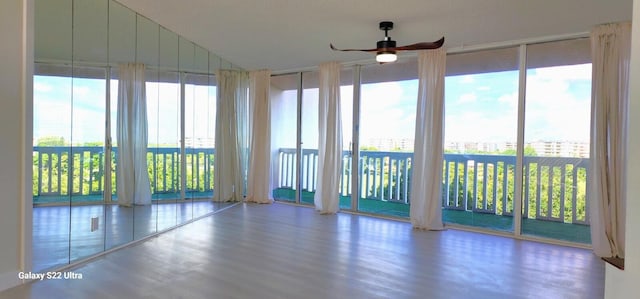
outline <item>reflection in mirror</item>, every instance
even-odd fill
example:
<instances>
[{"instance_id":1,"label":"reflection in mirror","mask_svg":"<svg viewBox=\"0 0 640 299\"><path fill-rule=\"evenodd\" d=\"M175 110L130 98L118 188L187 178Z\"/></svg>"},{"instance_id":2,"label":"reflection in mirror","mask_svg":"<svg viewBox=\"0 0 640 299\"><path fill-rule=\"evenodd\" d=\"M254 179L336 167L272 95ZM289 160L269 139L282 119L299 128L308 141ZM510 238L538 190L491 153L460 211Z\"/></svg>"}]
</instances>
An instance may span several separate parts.
<instances>
[{"instance_id":1,"label":"reflection in mirror","mask_svg":"<svg viewBox=\"0 0 640 299\"><path fill-rule=\"evenodd\" d=\"M203 48L196 45L194 53L193 73L186 74L185 79L185 134L186 174L187 198L192 200L192 217L198 217L211 211L212 203L206 199L212 197L212 182L214 150L213 132L210 128L212 118L210 115L212 110L215 111L215 102L211 103L209 97L208 52Z\"/></svg>"},{"instance_id":2,"label":"reflection in mirror","mask_svg":"<svg viewBox=\"0 0 640 299\"><path fill-rule=\"evenodd\" d=\"M107 201L105 218L106 226L105 248L107 249L133 241L133 209L119 205L116 190L116 156L118 147L117 138L118 80L118 63L135 61L136 37L136 32L130 29L136 27L136 14L132 11L114 1L109 1L109 26L108 30L109 38L108 46L109 64L108 71L110 75L109 86L108 119L110 147L105 147L105 156L111 158L104 160L111 165L105 168L105 178L110 177L109 185L105 184L105 201Z\"/></svg>"},{"instance_id":3,"label":"reflection in mirror","mask_svg":"<svg viewBox=\"0 0 640 299\"><path fill-rule=\"evenodd\" d=\"M157 69L159 53L159 25L148 19L137 14L136 21L136 63L144 64L145 70L146 89L150 88L150 82L156 82L159 74ZM134 214L134 239L138 239L157 232L157 203L149 202L151 203L137 204L133 206ZM153 163L153 155L149 155L151 150L147 149L147 171L154 174ZM150 104L149 95L147 91L147 112L148 114ZM149 179L151 190L153 190L152 186L154 181L152 174ZM148 116L147 117L147 127L149 127ZM149 144L149 135L146 143Z\"/></svg>"},{"instance_id":4,"label":"reflection in mirror","mask_svg":"<svg viewBox=\"0 0 640 299\"><path fill-rule=\"evenodd\" d=\"M172 227L214 210L210 199L213 193L213 177L215 105L216 97L215 78L211 73L221 67L232 68L230 63L112 0L34 0L34 53L35 57L33 103L33 270L52 269ZM117 137L119 64L136 62L145 64L147 104L147 167L151 184L152 204L127 206L117 195L118 146ZM194 199L199 207L194 208Z\"/></svg>"},{"instance_id":5,"label":"reflection in mirror","mask_svg":"<svg viewBox=\"0 0 640 299\"><path fill-rule=\"evenodd\" d=\"M181 148L182 156L182 173L184 174L182 178L182 189L181 198L178 202L177 208L178 210L178 216L177 218L178 224L191 220L193 216L192 193L195 191L193 182L198 182L193 175L197 175L196 163L197 159L195 158L196 154L191 151L187 152L188 148L193 148L193 144L191 144L185 139L184 148ZM185 101L182 105L183 109L189 98L194 98L195 84L189 82L190 78L195 77L194 73L195 51L195 44L181 37L179 39L179 67L182 77L182 87L184 92L182 100ZM185 125L182 130L186 130L186 123L189 122L190 118L185 110L184 118ZM186 137L186 131L182 135Z\"/></svg>"},{"instance_id":6,"label":"reflection in mirror","mask_svg":"<svg viewBox=\"0 0 640 299\"><path fill-rule=\"evenodd\" d=\"M178 197L180 199L181 177L180 126L180 82L179 73L171 70L178 70L179 39L178 35L160 26L159 35L159 70L156 82L147 81L147 94L148 104L147 109L149 137L148 142L148 149L153 158L151 159L153 171L152 182L153 199L157 204L157 227L159 231L175 226L177 214L176 206Z\"/></svg>"},{"instance_id":7,"label":"reflection in mirror","mask_svg":"<svg viewBox=\"0 0 640 299\"><path fill-rule=\"evenodd\" d=\"M69 247L70 203L68 161L71 137L72 69L66 65L56 65L50 62L57 61L70 62L72 58L72 1L68 0L34 1L34 29L35 63L33 85L33 199L32 263L35 272L68 264L70 260Z\"/></svg>"},{"instance_id":8,"label":"reflection in mirror","mask_svg":"<svg viewBox=\"0 0 640 299\"><path fill-rule=\"evenodd\" d=\"M71 113L72 71L71 67L51 67L45 64L36 64L34 72L33 115L34 121L33 128L34 152L33 185L33 270L38 271L68 264L70 259L69 244L70 239L69 230L71 212L70 207L68 160L70 150L71 130ZM50 113L55 109L56 113Z\"/></svg>"},{"instance_id":9,"label":"reflection in mirror","mask_svg":"<svg viewBox=\"0 0 640 299\"><path fill-rule=\"evenodd\" d=\"M221 69L221 58L213 53L210 53L209 56L209 73L211 74L215 74L215 72L219 69Z\"/></svg>"},{"instance_id":10,"label":"reflection in mirror","mask_svg":"<svg viewBox=\"0 0 640 299\"><path fill-rule=\"evenodd\" d=\"M105 113L106 95L106 72L104 68L88 67L87 64L103 63L107 61L107 48L108 0L95 0L91 2L85 1L73 1L73 39L72 56L73 76L72 80L71 151L68 158L70 177L69 184L71 199L70 232L70 262L104 251L105 215L102 187L104 183L103 171L104 167Z\"/></svg>"}]
</instances>

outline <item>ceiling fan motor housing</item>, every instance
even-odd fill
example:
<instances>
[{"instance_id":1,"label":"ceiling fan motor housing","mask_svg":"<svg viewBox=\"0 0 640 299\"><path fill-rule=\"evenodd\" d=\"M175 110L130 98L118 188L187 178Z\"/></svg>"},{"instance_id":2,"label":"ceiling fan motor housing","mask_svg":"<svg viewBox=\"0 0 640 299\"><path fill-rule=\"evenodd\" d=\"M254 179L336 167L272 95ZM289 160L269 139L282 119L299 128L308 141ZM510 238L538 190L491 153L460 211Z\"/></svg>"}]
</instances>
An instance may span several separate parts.
<instances>
[{"instance_id":1,"label":"ceiling fan motor housing","mask_svg":"<svg viewBox=\"0 0 640 299\"><path fill-rule=\"evenodd\" d=\"M389 40L385 39L377 42L378 54L391 53L395 53L395 51L389 50L387 49L391 48L395 48L396 46L396 41L388 39Z\"/></svg>"}]
</instances>

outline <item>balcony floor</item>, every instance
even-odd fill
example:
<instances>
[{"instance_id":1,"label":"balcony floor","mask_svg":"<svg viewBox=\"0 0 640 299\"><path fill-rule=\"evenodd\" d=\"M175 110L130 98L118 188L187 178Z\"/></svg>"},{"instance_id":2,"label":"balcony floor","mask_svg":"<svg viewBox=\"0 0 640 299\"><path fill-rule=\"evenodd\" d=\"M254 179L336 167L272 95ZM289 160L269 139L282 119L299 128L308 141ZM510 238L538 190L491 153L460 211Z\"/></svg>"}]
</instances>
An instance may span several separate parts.
<instances>
[{"instance_id":1,"label":"balcony floor","mask_svg":"<svg viewBox=\"0 0 640 299\"><path fill-rule=\"evenodd\" d=\"M537 237L547 238L582 244L591 244L590 229L588 225L565 223L525 218L522 222L522 234ZM483 229L494 230L508 232L513 231L513 217L507 216L467 211L443 209L442 212L444 222L454 224L468 226ZM359 204L359 211L364 213L379 214L392 217L409 218L409 205L401 203L368 199L360 199ZM295 190L282 188L274 190L274 195L277 199L290 202L295 200ZM302 191L301 203L313 205L314 192ZM341 196L340 203L341 209L351 209L350 197Z\"/></svg>"}]
</instances>

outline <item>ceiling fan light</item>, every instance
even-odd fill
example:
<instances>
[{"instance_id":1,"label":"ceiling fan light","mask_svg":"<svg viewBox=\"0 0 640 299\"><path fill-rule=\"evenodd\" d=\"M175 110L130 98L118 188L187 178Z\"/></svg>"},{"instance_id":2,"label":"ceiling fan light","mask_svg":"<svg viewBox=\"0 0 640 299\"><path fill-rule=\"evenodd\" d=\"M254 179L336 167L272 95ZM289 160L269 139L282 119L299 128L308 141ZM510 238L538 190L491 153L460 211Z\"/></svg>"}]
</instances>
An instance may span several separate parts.
<instances>
[{"instance_id":1,"label":"ceiling fan light","mask_svg":"<svg viewBox=\"0 0 640 299\"><path fill-rule=\"evenodd\" d=\"M397 60L397 54L396 56L395 52L379 52L376 56L376 61L382 63L386 63L393 62Z\"/></svg>"}]
</instances>

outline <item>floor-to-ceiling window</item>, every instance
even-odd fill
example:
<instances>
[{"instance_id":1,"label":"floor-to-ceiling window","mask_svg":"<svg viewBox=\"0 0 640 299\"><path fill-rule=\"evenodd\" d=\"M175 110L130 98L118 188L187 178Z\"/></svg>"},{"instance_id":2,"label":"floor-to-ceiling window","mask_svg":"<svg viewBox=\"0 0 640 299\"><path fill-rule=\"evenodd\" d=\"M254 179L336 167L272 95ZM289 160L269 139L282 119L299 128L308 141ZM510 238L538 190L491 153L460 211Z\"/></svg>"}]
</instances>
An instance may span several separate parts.
<instances>
[{"instance_id":1,"label":"floor-to-ceiling window","mask_svg":"<svg viewBox=\"0 0 640 299\"><path fill-rule=\"evenodd\" d=\"M443 221L448 224L580 243L589 243L587 187L588 136L590 113L590 59L588 51L588 38L517 45L479 50L448 53L445 83L445 119L442 199ZM353 118L343 115L343 129L350 125L356 129L359 163L344 165L342 174L348 194L358 193L356 206L358 211L389 216L407 217L411 200L410 185L418 182L411 181L411 164L414 137L417 90L416 58L406 58L392 64L356 66L356 110ZM287 90L291 103L296 102L297 92L302 93L299 131L301 138L300 176L296 175L295 139L292 126L288 130L289 150L280 149L278 153L280 161L274 173L280 186L274 190L274 194L289 194L286 200L294 200L296 187L301 186L301 202L311 203L316 182L317 124L317 88L314 84L315 72L302 73L302 88L296 86L297 75L291 75ZM290 107L288 127L294 124L294 107ZM355 190L351 180L354 176L358 177ZM345 157L349 156L351 147L345 147ZM349 205L341 204L341 209L349 209ZM345 119L354 120L346 124Z\"/></svg>"},{"instance_id":2,"label":"floor-to-ceiling window","mask_svg":"<svg viewBox=\"0 0 640 299\"><path fill-rule=\"evenodd\" d=\"M318 72L304 72L302 78L301 127L301 145L302 149L301 153L300 185L301 191L300 202L306 204L313 204L313 199L317 185L318 125L318 117L319 85ZM349 151L352 144L352 134L353 88L353 72L351 68L344 68L340 74L340 94L343 143L343 159L341 176L340 181L340 208L347 209L351 207L351 184L350 180L351 160L351 155Z\"/></svg>"},{"instance_id":3,"label":"floor-to-ceiling window","mask_svg":"<svg viewBox=\"0 0 640 299\"><path fill-rule=\"evenodd\" d=\"M414 58L401 60L392 64L381 64L362 66L361 71L361 82L359 124L359 196L358 209L363 212L408 218L409 214L411 175L411 162L414 146L417 96L418 86L417 73L417 62Z\"/></svg>"},{"instance_id":4,"label":"floor-to-ceiling window","mask_svg":"<svg viewBox=\"0 0 640 299\"><path fill-rule=\"evenodd\" d=\"M589 38L527 45L524 146L522 234L582 243L590 243L590 232L588 224L587 187L587 174L589 154L591 102L591 63Z\"/></svg>"},{"instance_id":5,"label":"floor-to-ceiling window","mask_svg":"<svg viewBox=\"0 0 640 299\"><path fill-rule=\"evenodd\" d=\"M297 169L297 158L298 108L299 88L301 77L300 73L271 76L270 96L271 98L271 135L272 195L274 199L292 202L296 202L296 191L298 190Z\"/></svg>"},{"instance_id":6,"label":"floor-to-ceiling window","mask_svg":"<svg viewBox=\"0 0 640 299\"><path fill-rule=\"evenodd\" d=\"M506 231L513 230L513 208L517 141L519 76L518 67L519 47L512 47L500 49L448 55L445 85L445 115L443 193L443 218L445 222Z\"/></svg>"}]
</instances>

